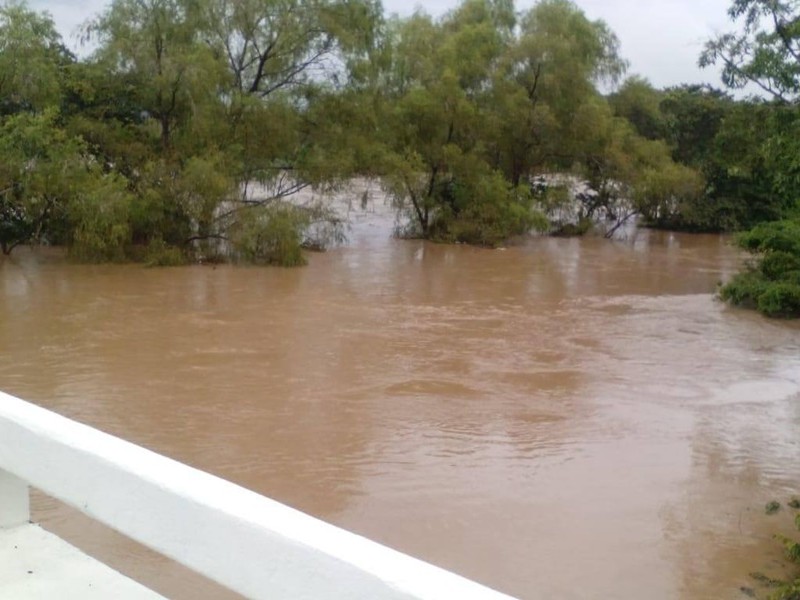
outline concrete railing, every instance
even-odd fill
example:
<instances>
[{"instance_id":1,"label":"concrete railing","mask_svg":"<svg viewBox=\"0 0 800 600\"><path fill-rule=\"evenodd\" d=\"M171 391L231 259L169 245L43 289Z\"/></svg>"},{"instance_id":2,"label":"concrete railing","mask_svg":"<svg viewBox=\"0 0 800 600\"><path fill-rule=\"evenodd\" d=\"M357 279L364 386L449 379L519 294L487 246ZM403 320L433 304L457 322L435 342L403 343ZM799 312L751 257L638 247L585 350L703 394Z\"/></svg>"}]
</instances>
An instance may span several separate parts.
<instances>
[{"instance_id":1,"label":"concrete railing","mask_svg":"<svg viewBox=\"0 0 800 600\"><path fill-rule=\"evenodd\" d=\"M509 600L508 596L324 522L241 487L6 394L0 393L0 528L25 523L29 519L28 485L33 486L137 541L247 597L277 599L454 599Z\"/></svg>"}]
</instances>

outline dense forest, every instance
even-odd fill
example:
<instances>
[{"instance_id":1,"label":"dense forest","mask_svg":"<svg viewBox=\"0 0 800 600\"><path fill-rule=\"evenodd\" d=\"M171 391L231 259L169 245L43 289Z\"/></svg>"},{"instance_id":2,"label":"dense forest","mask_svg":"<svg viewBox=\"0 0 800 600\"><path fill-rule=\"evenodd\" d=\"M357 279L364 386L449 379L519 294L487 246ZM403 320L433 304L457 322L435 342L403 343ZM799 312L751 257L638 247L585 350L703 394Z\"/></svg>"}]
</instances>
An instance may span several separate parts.
<instances>
[{"instance_id":1,"label":"dense forest","mask_svg":"<svg viewBox=\"0 0 800 600\"><path fill-rule=\"evenodd\" d=\"M627 223L695 232L753 231L738 238L756 257L753 266L721 291L724 298L776 316L800 315L800 226L797 215L800 181L800 12L793 1L735 0L730 10L733 32L708 41L700 63L722 65L724 90L694 84L659 90L628 71L616 37L604 22L590 20L569 0L542 0L525 12L517 12L512 0L467 0L439 19L419 11L407 18L386 17L379 0L116 0L81 28L87 54L80 59L64 45L50 16L13 1L0 9L0 247L5 255L21 244L65 245L76 261L139 260L158 265L227 258L276 265L303 264L303 247L323 248L343 236L342 216L323 201L297 201L299 191L314 190L317 199L359 177L378 181L405 220L402 235L491 246L530 231L574 236L593 231L610 237ZM760 92L747 98L739 90Z\"/></svg>"}]
</instances>

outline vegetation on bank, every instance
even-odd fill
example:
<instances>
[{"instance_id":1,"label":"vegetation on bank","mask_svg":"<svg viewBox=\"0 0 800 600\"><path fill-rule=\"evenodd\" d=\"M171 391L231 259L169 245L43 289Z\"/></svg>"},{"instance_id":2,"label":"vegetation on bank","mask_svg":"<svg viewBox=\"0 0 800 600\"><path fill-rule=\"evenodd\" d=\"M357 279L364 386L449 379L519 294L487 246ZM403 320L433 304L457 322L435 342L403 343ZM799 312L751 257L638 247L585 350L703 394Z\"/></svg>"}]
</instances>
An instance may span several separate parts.
<instances>
[{"instance_id":1,"label":"vegetation on bank","mask_svg":"<svg viewBox=\"0 0 800 600\"><path fill-rule=\"evenodd\" d=\"M795 2L767 0L734 0L729 11L730 17L741 25L737 32L722 35L708 43L700 64L720 63L723 67L723 80L730 88L741 89L748 85L757 87L772 100L756 106L757 111L736 119L753 132L748 136L731 138L735 152L743 157L742 171L750 174L749 181L740 183L739 188L747 184L753 195L747 207L750 221L741 221L741 225L754 228L738 237L738 244L755 256L747 270L720 289L720 296L733 304L754 308L771 317L800 317L800 172L800 109L800 6ZM752 142L749 147L742 142Z\"/></svg>"},{"instance_id":2,"label":"vegetation on bank","mask_svg":"<svg viewBox=\"0 0 800 600\"><path fill-rule=\"evenodd\" d=\"M748 232L740 235L737 240L739 246L755 255L755 259L746 271L737 275L720 290L720 297L732 304L756 309L769 317L800 317L800 220L785 220L760 224Z\"/></svg>"},{"instance_id":3,"label":"vegetation on bank","mask_svg":"<svg viewBox=\"0 0 800 600\"><path fill-rule=\"evenodd\" d=\"M342 237L344 223L323 201L299 202L297 193L334 191L356 176L378 179L406 221L403 235L491 246L532 230L576 236L595 228L609 236L634 218L652 226L693 231L736 231L793 216L800 194L798 85L800 25L794 4L767 0L733 0L730 17L746 22L740 33L710 41L700 61L723 64L725 84L734 90L754 81L771 99L740 99L708 87L687 85L660 91L636 76L623 80L627 68L616 37L604 22L591 20L570 0L543 0L519 14L511 0L465 0L439 19L419 11L407 18L387 17L378 0L113 0L105 11L86 22L82 32L94 51L80 60L64 46L49 16L12 1L0 7L0 249L6 255L22 243L66 244L72 257L84 261L142 260L155 265L232 258L265 264L300 265L303 247L323 248ZM722 292L724 298L785 317L796 313L796 271L789 252L743 241L761 260ZM791 237L797 229L784 223L780 227ZM611 86L617 91L605 97L598 89Z\"/></svg>"},{"instance_id":4,"label":"vegetation on bank","mask_svg":"<svg viewBox=\"0 0 800 600\"><path fill-rule=\"evenodd\" d=\"M750 587L743 587L739 590L748 597L763 597L767 600L800 600L800 575L788 579L772 577L761 572L753 572L749 574L753 581L757 583L763 594L759 594L756 590ZM793 565L800 565L800 540L779 534L774 537L783 547L786 559ZM786 505L792 512L792 519L796 528L800 531L800 513L796 511L800 508L800 499L794 497ZM765 507L765 514L769 516L779 514L783 508L780 502L772 500Z\"/></svg>"},{"instance_id":5,"label":"vegetation on bank","mask_svg":"<svg viewBox=\"0 0 800 600\"><path fill-rule=\"evenodd\" d=\"M610 102L597 91L600 84L618 82L626 70L616 37L602 21L591 21L569 0L543 0L521 15L510 0L467 0L438 20L420 11L407 18L387 17L376 0L240 0L113 0L105 11L87 22L82 32L95 51L81 60L66 50L49 16L12 1L0 9L0 250L7 255L20 243L66 244L75 259L87 261L146 260L156 265L225 255L267 264L302 265L301 246L320 248L341 237L343 223L323 203L299 204L297 191L331 191L356 176L378 178L409 223L405 234L443 241L493 245L530 230L585 231L591 224L606 223L609 233L638 214L655 223L671 222L701 197L703 170L681 157L675 136L657 136L637 126L638 102L625 95L633 83ZM531 186L533 176L550 172L570 173L590 191L574 197L560 189Z\"/></svg>"}]
</instances>

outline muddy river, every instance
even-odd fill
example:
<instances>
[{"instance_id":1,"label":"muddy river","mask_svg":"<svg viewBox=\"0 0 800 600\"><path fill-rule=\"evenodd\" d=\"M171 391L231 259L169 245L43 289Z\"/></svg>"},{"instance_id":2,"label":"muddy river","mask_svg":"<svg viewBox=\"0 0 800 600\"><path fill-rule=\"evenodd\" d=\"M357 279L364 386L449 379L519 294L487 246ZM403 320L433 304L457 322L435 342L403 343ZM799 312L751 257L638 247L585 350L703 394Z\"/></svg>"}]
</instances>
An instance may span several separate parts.
<instances>
[{"instance_id":1,"label":"muddy river","mask_svg":"<svg viewBox=\"0 0 800 600\"><path fill-rule=\"evenodd\" d=\"M739 598L752 570L780 574L780 551L770 535L791 530L788 510L766 518L763 504L800 493L800 327L724 306L712 297L716 284L737 270L742 258L724 237L641 232L620 240L535 238L497 251L390 239L391 222L357 213L349 244L324 254L310 254L307 268L293 269L209 266L151 269L133 265L90 266L67 263L56 251L22 251L0 263L0 389L228 479L307 512L521 598L598 599ZM167 595L177 598L228 598L223 591L37 493L33 517L72 542Z\"/></svg>"}]
</instances>

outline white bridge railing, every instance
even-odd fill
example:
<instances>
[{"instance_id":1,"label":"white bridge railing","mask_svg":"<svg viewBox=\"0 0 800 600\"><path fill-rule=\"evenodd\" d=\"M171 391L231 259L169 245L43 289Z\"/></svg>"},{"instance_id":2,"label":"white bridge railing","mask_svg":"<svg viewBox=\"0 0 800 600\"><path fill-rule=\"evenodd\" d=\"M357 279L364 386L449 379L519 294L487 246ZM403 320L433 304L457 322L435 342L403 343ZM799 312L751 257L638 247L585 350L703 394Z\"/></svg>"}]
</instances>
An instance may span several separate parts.
<instances>
[{"instance_id":1,"label":"white bridge railing","mask_svg":"<svg viewBox=\"0 0 800 600\"><path fill-rule=\"evenodd\" d=\"M0 393L0 529L28 523L29 515L28 485L39 489L137 541L247 597L259 599L414 599L509 600L508 596L324 522L241 487L6 394Z\"/></svg>"}]
</instances>

